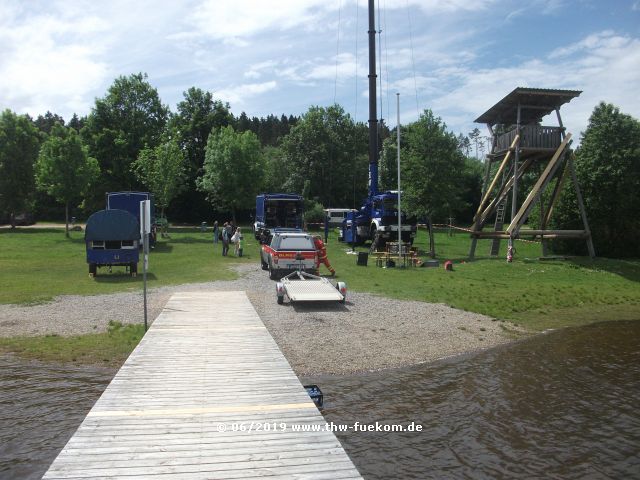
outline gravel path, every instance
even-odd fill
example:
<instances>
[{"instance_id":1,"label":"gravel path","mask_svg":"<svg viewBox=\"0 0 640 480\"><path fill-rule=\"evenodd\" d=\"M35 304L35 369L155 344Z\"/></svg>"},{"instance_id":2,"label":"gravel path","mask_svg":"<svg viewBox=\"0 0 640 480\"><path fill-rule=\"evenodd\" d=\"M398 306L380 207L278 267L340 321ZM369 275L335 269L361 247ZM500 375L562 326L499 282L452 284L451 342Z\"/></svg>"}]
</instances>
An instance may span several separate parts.
<instances>
[{"instance_id":1,"label":"gravel path","mask_svg":"<svg viewBox=\"0 0 640 480\"><path fill-rule=\"evenodd\" d=\"M346 304L292 304L277 305L274 284L263 271L253 265L236 266L242 277L236 280L162 287L149 290L148 300L149 319L155 319L174 291L210 290L225 291L244 290L257 311L298 375L325 374L340 374L405 366L431 361L441 358L483 349L511 341L515 335L526 333L510 324L500 322L483 315L461 311L439 304L395 300L364 293L349 292ZM110 320L126 323L143 323L141 293L118 293L93 296L66 295L57 297L50 303L32 306L0 305L0 336L35 335L53 334L70 335L105 331Z\"/></svg>"}]
</instances>

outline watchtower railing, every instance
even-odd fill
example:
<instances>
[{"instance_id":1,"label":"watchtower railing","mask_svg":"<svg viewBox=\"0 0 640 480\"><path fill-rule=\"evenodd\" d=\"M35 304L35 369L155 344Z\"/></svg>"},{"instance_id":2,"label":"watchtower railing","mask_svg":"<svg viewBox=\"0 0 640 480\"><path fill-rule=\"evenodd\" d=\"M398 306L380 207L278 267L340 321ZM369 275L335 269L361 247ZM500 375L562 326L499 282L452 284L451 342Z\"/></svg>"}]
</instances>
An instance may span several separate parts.
<instances>
[{"instance_id":1,"label":"watchtower railing","mask_svg":"<svg viewBox=\"0 0 640 480\"><path fill-rule=\"evenodd\" d=\"M521 128L520 142L519 145L521 149L547 149L554 150L558 148L562 141L562 133L564 129L561 127L553 127L534 125L526 125ZM508 150L517 133L517 128L513 129L499 136L498 135L495 153L502 152Z\"/></svg>"}]
</instances>

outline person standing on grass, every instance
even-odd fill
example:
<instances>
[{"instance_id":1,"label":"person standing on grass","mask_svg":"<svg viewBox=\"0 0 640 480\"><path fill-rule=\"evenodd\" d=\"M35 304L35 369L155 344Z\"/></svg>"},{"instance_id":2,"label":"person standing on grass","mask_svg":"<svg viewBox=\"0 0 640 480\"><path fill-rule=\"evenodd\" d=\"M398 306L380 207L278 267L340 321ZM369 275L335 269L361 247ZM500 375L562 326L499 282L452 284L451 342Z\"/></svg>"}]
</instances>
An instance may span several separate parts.
<instances>
[{"instance_id":1,"label":"person standing on grass","mask_svg":"<svg viewBox=\"0 0 640 480\"><path fill-rule=\"evenodd\" d=\"M230 239L229 230L229 226L227 222L225 222L222 229L222 254L223 256L227 256L227 251L228 253Z\"/></svg>"},{"instance_id":2,"label":"person standing on grass","mask_svg":"<svg viewBox=\"0 0 640 480\"><path fill-rule=\"evenodd\" d=\"M218 239L219 234L219 230L218 221L216 220L213 225L213 240L214 246L218 244L219 238Z\"/></svg>"},{"instance_id":3,"label":"person standing on grass","mask_svg":"<svg viewBox=\"0 0 640 480\"><path fill-rule=\"evenodd\" d=\"M241 229L242 228L238 227L237 228L231 239L231 240L234 245L234 253L236 257L241 257L242 255L242 243L241 245L242 239Z\"/></svg>"}]
</instances>

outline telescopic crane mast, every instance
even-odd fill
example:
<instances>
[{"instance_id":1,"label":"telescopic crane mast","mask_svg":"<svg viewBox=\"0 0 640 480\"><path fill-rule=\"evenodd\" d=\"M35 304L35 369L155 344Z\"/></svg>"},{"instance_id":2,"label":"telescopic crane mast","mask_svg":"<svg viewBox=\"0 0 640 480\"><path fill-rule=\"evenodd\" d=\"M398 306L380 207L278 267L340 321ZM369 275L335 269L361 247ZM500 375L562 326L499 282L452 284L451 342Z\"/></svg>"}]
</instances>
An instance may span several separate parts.
<instances>
[{"instance_id":1,"label":"telescopic crane mast","mask_svg":"<svg viewBox=\"0 0 640 480\"><path fill-rule=\"evenodd\" d=\"M375 34L375 9L374 0L368 0L368 21L369 25L368 29L369 77L369 189L368 194L370 198L378 193L378 157L379 153L378 142L377 98L376 85L377 80L376 69Z\"/></svg>"}]
</instances>

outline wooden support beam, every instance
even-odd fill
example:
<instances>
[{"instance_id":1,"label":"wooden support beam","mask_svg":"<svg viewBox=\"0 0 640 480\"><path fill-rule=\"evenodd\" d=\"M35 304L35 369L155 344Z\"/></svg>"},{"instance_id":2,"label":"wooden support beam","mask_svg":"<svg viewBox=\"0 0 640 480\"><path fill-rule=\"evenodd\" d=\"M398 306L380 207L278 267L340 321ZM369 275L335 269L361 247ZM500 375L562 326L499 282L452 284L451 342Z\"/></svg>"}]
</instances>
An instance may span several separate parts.
<instances>
[{"instance_id":1,"label":"wooden support beam","mask_svg":"<svg viewBox=\"0 0 640 480\"><path fill-rule=\"evenodd\" d=\"M568 171L568 161L565 166L561 175L559 176L550 199L544 219L542 227L545 228L549 224L553 211L555 205L561 193Z\"/></svg>"},{"instance_id":2,"label":"wooden support beam","mask_svg":"<svg viewBox=\"0 0 640 480\"><path fill-rule=\"evenodd\" d=\"M589 232L582 230L530 230L526 229L520 231L518 235L513 237L506 231L499 232L491 231L473 232L471 233L472 237L479 239L491 239L496 238L501 239L518 238L524 236L531 236L533 237L538 236L545 239L560 238L575 238L584 239L589 236Z\"/></svg>"},{"instance_id":3,"label":"wooden support beam","mask_svg":"<svg viewBox=\"0 0 640 480\"><path fill-rule=\"evenodd\" d=\"M494 199L481 214L479 221L479 225L484 225L490 216L494 213L497 206L506 196L513 186L513 175L510 175L509 179L502 187ZM535 158L530 158L524 162L518 172L518 178L521 178L522 176L532 164Z\"/></svg>"},{"instance_id":4,"label":"wooden support beam","mask_svg":"<svg viewBox=\"0 0 640 480\"><path fill-rule=\"evenodd\" d=\"M477 219L492 191L497 183L499 178L509 161L511 154L515 149L519 141L519 135L516 135L510 147L498 169L489 187L485 190L483 198L482 198L475 217L474 216L474 221Z\"/></svg>"},{"instance_id":5,"label":"wooden support beam","mask_svg":"<svg viewBox=\"0 0 640 480\"><path fill-rule=\"evenodd\" d=\"M517 234L519 229L527 218L531 209L550 180L557 169L558 163L565 152L572 135L568 133L549 162L547 166L530 192L520 209L512 219L511 223L506 231L511 234Z\"/></svg>"},{"instance_id":6,"label":"wooden support beam","mask_svg":"<svg viewBox=\"0 0 640 480\"><path fill-rule=\"evenodd\" d=\"M569 158L568 163L569 169L575 189L578 205L585 230L587 234L587 245L590 257L595 259L595 251L589 226L584 205L583 200L577 179L573 160L575 156L572 154Z\"/></svg>"}]
</instances>

